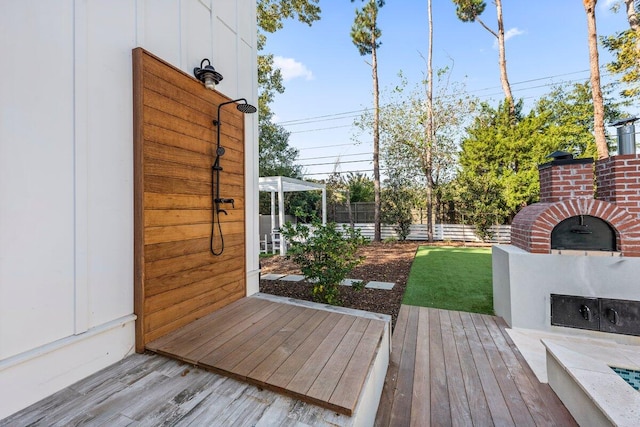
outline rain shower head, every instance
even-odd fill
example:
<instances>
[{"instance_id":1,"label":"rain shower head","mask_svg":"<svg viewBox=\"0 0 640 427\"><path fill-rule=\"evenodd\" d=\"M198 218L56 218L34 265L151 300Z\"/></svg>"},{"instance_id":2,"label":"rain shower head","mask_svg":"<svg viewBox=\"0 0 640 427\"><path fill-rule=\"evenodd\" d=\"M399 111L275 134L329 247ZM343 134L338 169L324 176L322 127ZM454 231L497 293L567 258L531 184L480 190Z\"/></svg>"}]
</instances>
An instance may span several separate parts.
<instances>
[{"instance_id":1,"label":"rain shower head","mask_svg":"<svg viewBox=\"0 0 640 427\"><path fill-rule=\"evenodd\" d=\"M247 114L251 114L256 112L257 111L256 107L250 104L246 103L246 100L245 103L237 104L237 109L243 113Z\"/></svg>"},{"instance_id":2,"label":"rain shower head","mask_svg":"<svg viewBox=\"0 0 640 427\"><path fill-rule=\"evenodd\" d=\"M217 110L217 119L213 121L213 124L219 127L220 123L220 116L221 108L226 105L236 103L236 108L241 112L245 114L251 114L256 112L257 108L253 105L249 104L245 98L241 98L230 101L224 102L219 104Z\"/></svg>"},{"instance_id":3,"label":"rain shower head","mask_svg":"<svg viewBox=\"0 0 640 427\"><path fill-rule=\"evenodd\" d=\"M255 113L257 110L255 106L249 104L245 98L241 98L221 103L218 107L218 121L221 107L228 104L237 103L236 108L241 112L247 114Z\"/></svg>"}]
</instances>

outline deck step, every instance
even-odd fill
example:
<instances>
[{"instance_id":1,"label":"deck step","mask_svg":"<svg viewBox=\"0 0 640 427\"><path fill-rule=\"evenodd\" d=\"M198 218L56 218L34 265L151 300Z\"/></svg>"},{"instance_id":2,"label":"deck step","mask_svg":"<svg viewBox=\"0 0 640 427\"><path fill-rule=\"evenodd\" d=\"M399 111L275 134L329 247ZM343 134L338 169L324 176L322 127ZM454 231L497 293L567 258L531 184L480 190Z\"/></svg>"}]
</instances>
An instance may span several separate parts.
<instances>
[{"instance_id":1,"label":"deck step","mask_svg":"<svg viewBox=\"0 0 640 427\"><path fill-rule=\"evenodd\" d=\"M148 344L147 349L256 386L267 389L353 417L362 405L366 406L366 413L375 415L386 372L389 350L390 317L376 314L259 294L234 302L222 310L215 312Z\"/></svg>"}]
</instances>

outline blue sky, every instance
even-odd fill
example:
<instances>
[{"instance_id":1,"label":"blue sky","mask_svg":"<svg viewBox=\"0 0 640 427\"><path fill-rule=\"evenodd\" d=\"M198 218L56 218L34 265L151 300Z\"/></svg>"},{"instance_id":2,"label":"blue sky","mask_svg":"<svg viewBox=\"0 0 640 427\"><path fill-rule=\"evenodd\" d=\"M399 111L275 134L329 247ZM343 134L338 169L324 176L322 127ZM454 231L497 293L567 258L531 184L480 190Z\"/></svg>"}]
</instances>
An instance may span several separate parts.
<instances>
[{"instance_id":1,"label":"blue sky","mask_svg":"<svg viewBox=\"0 0 640 427\"><path fill-rule=\"evenodd\" d=\"M274 54L285 79L286 93L277 95L272 108L278 122L291 132L289 143L300 150L299 163L305 165L306 178L321 179L333 170L335 162L340 159L339 171L371 171L372 144L370 136L359 134L352 124L361 111L372 106L372 90L370 56L361 57L351 41L350 31L359 1L352 3L348 0L326 0L319 3L322 9L321 20L310 26L291 21L286 21L284 29L268 36L266 51ZM503 18L507 36L506 51L508 73L514 97L525 99L526 105L531 105L537 98L550 90L549 85L568 81L584 81L589 79L589 65L586 18L582 2L578 0L503 0ZM449 0L433 0L434 41L433 58L434 68L452 67L452 80L465 82L468 92L495 105L503 98L499 77L498 53L494 37L477 23L463 23L456 18L454 4ZM425 59L427 55L428 31L426 0L387 0L378 17L382 45L378 52L380 91L398 84L398 71L402 71L412 85L419 83L426 71ZM600 0L597 9L598 34L605 35L626 29L628 25L622 12L615 14L609 10L611 1ZM492 1L487 1L487 7L482 16L483 21L492 28L496 28L496 13ZM600 65L609 61L608 52L600 48ZM604 83L615 78L603 76Z\"/></svg>"}]
</instances>

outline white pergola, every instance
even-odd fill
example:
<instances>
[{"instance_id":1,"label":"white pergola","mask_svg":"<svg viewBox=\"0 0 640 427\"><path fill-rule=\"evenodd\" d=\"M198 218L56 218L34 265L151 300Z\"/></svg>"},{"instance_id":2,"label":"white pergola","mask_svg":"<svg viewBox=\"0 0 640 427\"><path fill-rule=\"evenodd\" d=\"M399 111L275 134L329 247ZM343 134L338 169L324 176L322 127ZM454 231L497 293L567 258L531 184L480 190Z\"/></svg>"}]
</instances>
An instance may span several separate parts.
<instances>
[{"instance_id":1,"label":"white pergola","mask_svg":"<svg viewBox=\"0 0 640 427\"><path fill-rule=\"evenodd\" d=\"M272 176L270 177L259 177L259 192L271 192L271 220L272 230L276 229L275 214L276 194L278 194L278 222L281 227L284 223L285 218L284 205L284 193L287 192L313 191L322 190L322 223L326 225L326 188L325 184L316 183L282 176ZM280 255L286 255L286 246L283 238L280 238Z\"/></svg>"}]
</instances>

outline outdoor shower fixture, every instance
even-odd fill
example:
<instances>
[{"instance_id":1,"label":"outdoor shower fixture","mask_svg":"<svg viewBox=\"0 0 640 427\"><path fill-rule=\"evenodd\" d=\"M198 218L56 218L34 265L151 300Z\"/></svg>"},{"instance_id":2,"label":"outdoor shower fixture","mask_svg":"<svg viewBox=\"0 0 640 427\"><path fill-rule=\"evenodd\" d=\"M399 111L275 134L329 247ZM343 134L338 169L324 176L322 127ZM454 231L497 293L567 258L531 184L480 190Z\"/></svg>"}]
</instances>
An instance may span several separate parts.
<instances>
[{"instance_id":1,"label":"outdoor shower fixture","mask_svg":"<svg viewBox=\"0 0 640 427\"><path fill-rule=\"evenodd\" d=\"M217 119L213 120L213 125L217 127L217 138L216 155L214 163L212 167L212 224L210 244L211 253L216 256L221 255L224 250L224 241L221 228L220 217L221 214L228 215L227 211L219 207L223 204L230 204L234 208L235 199L229 198L222 198L220 195L220 173L223 169L220 165L220 159L225 153L225 149L221 145L221 122L220 118L222 107L229 104L236 104L236 108L241 112L245 114L255 113L257 111L256 107L248 103L244 97L230 101L224 102L219 104L217 110ZM216 224L220 238L220 248L218 252L214 247L214 237Z\"/></svg>"},{"instance_id":2,"label":"outdoor shower fixture","mask_svg":"<svg viewBox=\"0 0 640 427\"><path fill-rule=\"evenodd\" d=\"M194 76L203 83L206 88L213 91L218 83L223 80L223 76L215 70L215 69L211 64L209 59L206 58L201 61L200 67L194 67ZM209 65L204 66L205 60Z\"/></svg>"}]
</instances>

